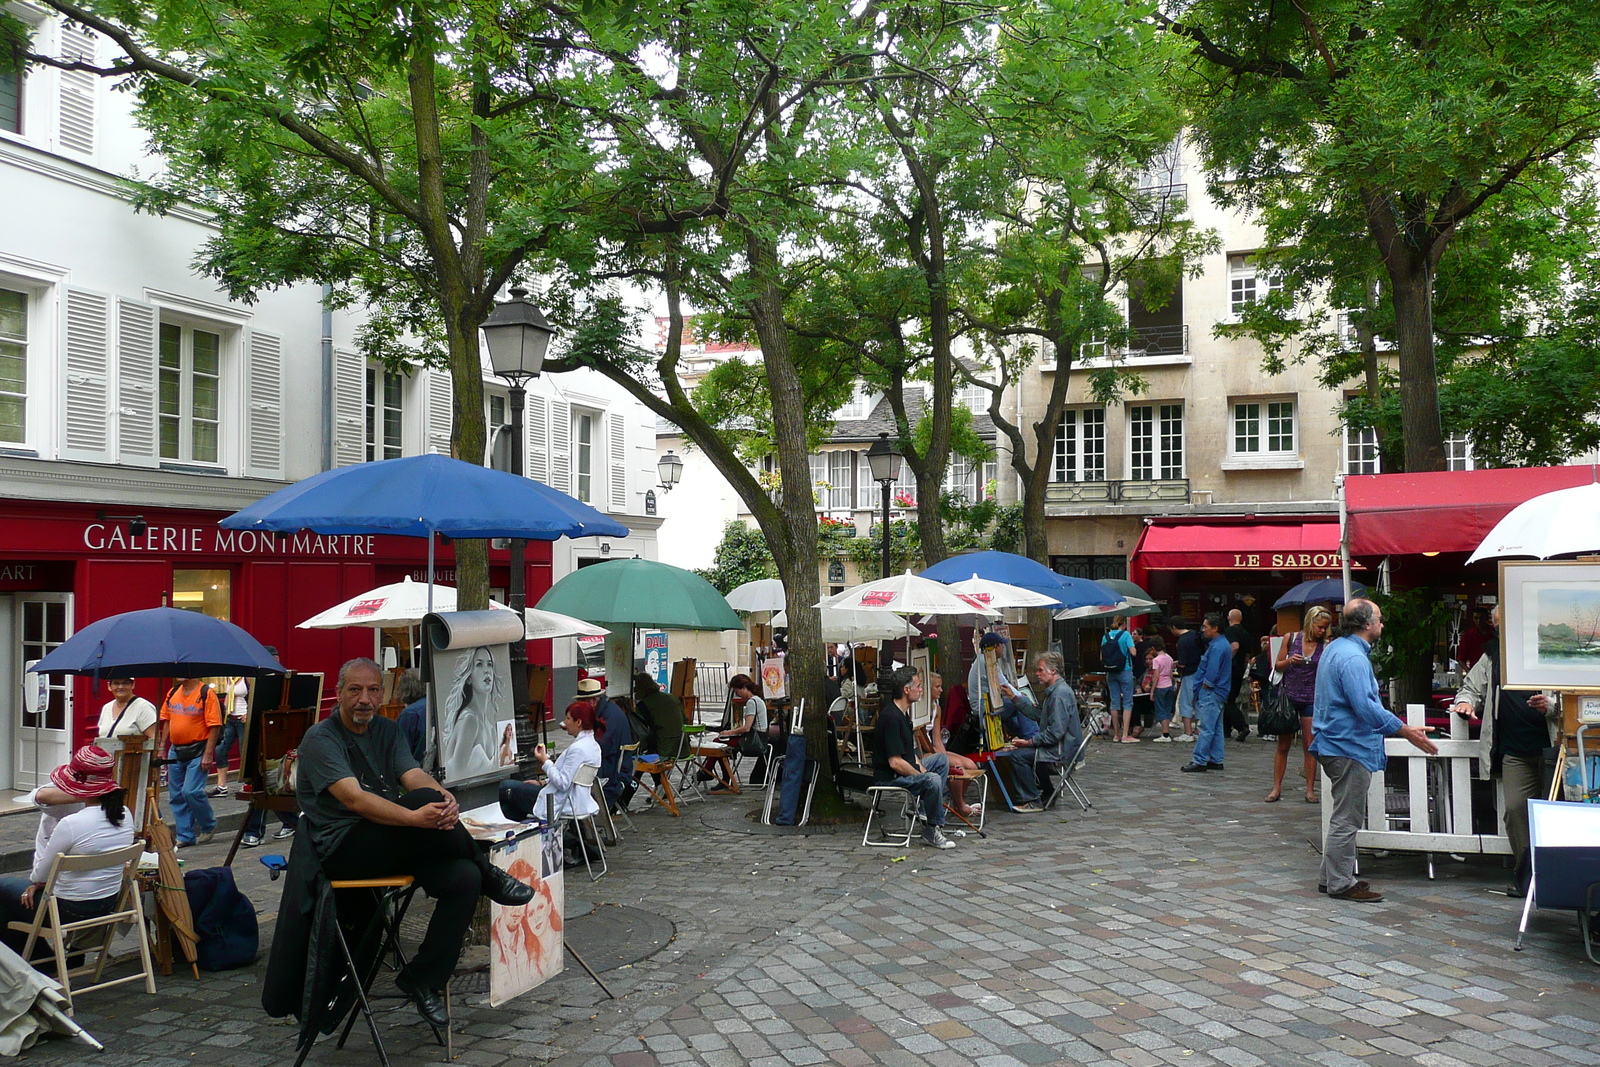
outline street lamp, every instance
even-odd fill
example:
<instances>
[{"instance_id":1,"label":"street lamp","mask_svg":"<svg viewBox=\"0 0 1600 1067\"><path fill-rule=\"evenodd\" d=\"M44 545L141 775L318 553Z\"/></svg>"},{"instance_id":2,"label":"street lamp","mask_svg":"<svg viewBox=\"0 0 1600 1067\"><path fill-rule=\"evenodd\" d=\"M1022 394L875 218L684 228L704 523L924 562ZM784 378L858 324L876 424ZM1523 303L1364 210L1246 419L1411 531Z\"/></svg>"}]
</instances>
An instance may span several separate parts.
<instances>
[{"instance_id":1,"label":"street lamp","mask_svg":"<svg viewBox=\"0 0 1600 1067\"><path fill-rule=\"evenodd\" d=\"M664 493L670 492L673 487L679 482L684 464L672 451L668 450L665 454L658 459L658 476L660 480L660 487Z\"/></svg>"},{"instance_id":2,"label":"street lamp","mask_svg":"<svg viewBox=\"0 0 1600 1067\"><path fill-rule=\"evenodd\" d=\"M881 432L878 439L866 453L871 477L882 486L882 578L889 578L891 563L890 556L891 536L890 532L892 489L894 482L899 479L903 456L890 444L888 432Z\"/></svg>"},{"instance_id":3,"label":"street lamp","mask_svg":"<svg viewBox=\"0 0 1600 1067\"><path fill-rule=\"evenodd\" d=\"M555 332L538 308L526 300L527 289L511 288L511 300L497 305L481 326L494 373L510 382L509 397L512 421L512 440L510 452L510 473L520 477L523 473L525 382L539 375L547 351ZM525 563L525 538L512 538L510 542L510 560L509 607L523 620L526 608ZM529 703L526 644L525 636L519 636L510 648L514 716L526 715ZM545 729L541 718L541 735Z\"/></svg>"}]
</instances>

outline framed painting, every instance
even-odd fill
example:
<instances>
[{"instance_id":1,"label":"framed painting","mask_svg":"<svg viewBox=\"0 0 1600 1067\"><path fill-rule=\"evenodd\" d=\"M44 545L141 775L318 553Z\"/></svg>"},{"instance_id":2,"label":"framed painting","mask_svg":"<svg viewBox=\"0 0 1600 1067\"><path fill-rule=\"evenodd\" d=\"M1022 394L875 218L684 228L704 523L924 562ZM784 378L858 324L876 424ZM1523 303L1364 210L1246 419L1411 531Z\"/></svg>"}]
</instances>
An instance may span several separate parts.
<instances>
[{"instance_id":1,"label":"framed painting","mask_svg":"<svg viewBox=\"0 0 1600 1067\"><path fill-rule=\"evenodd\" d=\"M1504 561L1500 565L1500 586L1503 609L1502 684L1512 689L1600 690L1600 563Z\"/></svg>"}]
</instances>

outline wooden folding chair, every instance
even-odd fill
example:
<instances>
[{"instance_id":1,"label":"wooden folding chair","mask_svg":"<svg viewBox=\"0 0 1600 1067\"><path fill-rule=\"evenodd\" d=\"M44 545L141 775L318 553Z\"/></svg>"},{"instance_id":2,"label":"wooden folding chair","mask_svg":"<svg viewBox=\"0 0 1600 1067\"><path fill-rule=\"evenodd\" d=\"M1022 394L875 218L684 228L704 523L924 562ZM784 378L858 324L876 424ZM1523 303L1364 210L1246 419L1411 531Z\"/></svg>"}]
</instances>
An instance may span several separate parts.
<instances>
[{"instance_id":1,"label":"wooden folding chair","mask_svg":"<svg viewBox=\"0 0 1600 1067\"><path fill-rule=\"evenodd\" d=\"M42 899L31 923L11 922L10 930L28 933L22 956L30 959L36 942L42 938L52 945L57 977L63 987L69 1013L73 1010L74 993L80 994L144 979L147 994L155 994L154 971L140 895L133 874L145 847L141 840L131 845L105 853L82 855L58 855L53 862L45 884L40 891ZM114 909L105 915L69 922L62 921L55 892L56 881L62 872L83 872L120 867L122 871L121 889ZM141 970L131 975L106 981L102 977L118 924L131 923L137 931ZM69 942L81 932L102 929L96 963L69 970L67 960L70 951ZM71 978L92 973L91 984L73 990Z\"/></svg>"}]
</instances>

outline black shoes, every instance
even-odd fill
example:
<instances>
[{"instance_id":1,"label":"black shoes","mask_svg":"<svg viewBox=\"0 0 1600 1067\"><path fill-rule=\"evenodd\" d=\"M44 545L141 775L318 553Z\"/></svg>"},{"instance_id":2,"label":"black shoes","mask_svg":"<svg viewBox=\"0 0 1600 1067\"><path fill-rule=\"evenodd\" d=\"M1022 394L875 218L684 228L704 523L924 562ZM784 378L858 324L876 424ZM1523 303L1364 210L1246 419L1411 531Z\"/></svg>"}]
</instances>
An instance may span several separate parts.
<instances>
[{"instance_id":1,"label":"black shoes","mask_svg":"<svg viewBox=\"0 0 1600 1067\"><path fill-rule=\"evenodd\" d=\"M534 891L531 887L513 878L501 869L490 864L483 873L483 894L495 903L513 907L527 904L533 899Z\"/></svg>"},{"instance_id":2,"label":"black shoes","mask_svg":"<svg viewBox=\"0 0 1600 1067\"><path fill-rule=\"evenodd\" d=\"M1179 770L1184 773L1202 773L1206 772L1208 768L1208 764L1190 763L1182 766Z\"/></svg>"},{"instance_id":3,"label":"black shoes","mask_svg":"<svg viewBox=\"0 0 1600 1067\"><path fill-rule=\"evenodd\" d=\"M403 972L396 977L396 987L414 1002L424 1020L436 1027L448 1026L449 1018L443 996L439 993L415 983L410 976Z\"/></svg>"},{"instance_id":4,"label":"black shoes","mask_svg":"<svg viewBox=\"0 0 1600 1067\"><path fill-rule=\"evenodd\" d=\"M1221 771L1225 770L1225 766L1223 762L1212 762L1207 764L1207 768L1210 770Z\"/></svg>"}]
</instances>

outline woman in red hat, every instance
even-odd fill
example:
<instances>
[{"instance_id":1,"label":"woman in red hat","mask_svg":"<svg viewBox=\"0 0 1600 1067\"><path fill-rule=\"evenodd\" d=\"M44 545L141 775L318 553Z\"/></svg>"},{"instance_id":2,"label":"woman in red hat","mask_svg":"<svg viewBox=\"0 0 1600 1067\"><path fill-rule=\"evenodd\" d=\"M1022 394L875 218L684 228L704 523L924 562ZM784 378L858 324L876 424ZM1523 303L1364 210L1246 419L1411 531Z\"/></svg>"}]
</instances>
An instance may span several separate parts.
<instances>
[{"instance_id":1,"label":"woman in red hat","mask_svg":"<svg viewBox=\"0 0 1600 1067\"><path fill-rule=\"evenodd\" d=\"M27 877L0 877L0 939L19 953L25 945L26 934L8 929L11 922L30 922L41 902L41 892L57 855L99 854L128 846L135 838L124 804L124 791L115 778L113 758L101 748L91 745L79 748L68 763L51 772L51 785L40 787L22 799L41 809L32 870ZM115 869L60 873L53 889L63 923L104 915L116 908L124 871Z\"/></svg>"}]
</instances>

